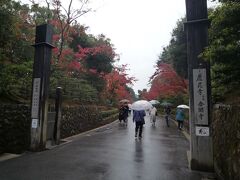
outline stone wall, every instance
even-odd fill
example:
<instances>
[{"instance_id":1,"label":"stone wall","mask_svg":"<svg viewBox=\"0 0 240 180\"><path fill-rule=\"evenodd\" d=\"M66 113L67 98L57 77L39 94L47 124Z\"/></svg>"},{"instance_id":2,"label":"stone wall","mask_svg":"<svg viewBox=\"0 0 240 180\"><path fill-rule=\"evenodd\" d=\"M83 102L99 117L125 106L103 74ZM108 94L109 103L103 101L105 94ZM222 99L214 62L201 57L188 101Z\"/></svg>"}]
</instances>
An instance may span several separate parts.
<instances>
[{"instance_id":1,"label":"stone wall","mask_svg":"<svg viewBox=\"0 0 240 180\"><path fill-rule=\"evenodd\" d=\"M29 147L30 141L30 126L31 122L30 115L30 107L25 105L0 105L0 154L5 152L14 153L20 153L27 149Z\"/></svg>"},{"instance_id":2,"label":"stone wall","mask_svg":"<svg viewBox=\"0 0 240 180\"><path fill-rule=\"evenodd\" d=\"M215 105L213 112L213 136L214 158L215 170L218 175L224 179L229 180L240 180L240 106L219 105Z\"/></svg>"},{"instance_id":3,"label":"stone wall","mask_svg":"<svg viewBox=\"0 0 240 180\"><path fill-rule=\"evenodd\" d=\"M187 131L188 135L190 132L190 126L189 117L188 117L184 119L183 126L184 130Z\"/></svg>"},{"instance_id":4,"label":"stone wall","mask_svg":"<svg viewBox=\"0 0 240 180\"><path fill-rule=\"evenodd\" d=\"M12 153L21 153L25 151L29 148L30 142L30 128L31 122L30 107L25 105L8 105L0 105L0 154L5 152ZM61 137L62 138L68 137L100 126L112 122L118 118L117 113L117 109L106 111L100 110L96 107L77 106L79 107L64 107L62 112Z\"/></svg>"},{"instance_id":5,"label":"stone wall","mask_svg":"<svg viewBox=\"0 0 240 180\"><path fill-rule=\"evenodd\" d=\"M215 170L219 177L219 179L230 180L240 180L240 106L220 105L215 105L213 109L213 137L214 159L214 166ZM186 119L184 121L184 128L189 134L189 119L186 115ZM172 119L175 120L175 113L173 112L171 116Z\"/></svg>"},{"instance_id":6,"label":"stone wall","mask_svg":"<svg viewBox=\"0 0 240 180\"><path fill-rule=\"evenodd\" d=\"M61 138L65 138L70 136L75 135L80 133L100 126L111 122L117 119L117 111L115 110L105 111L105 113L100 111L95 107L77 106L79 107L67 107L63 108L62 113L61 130L60 132Z\"/></svg>"}]
</instances>

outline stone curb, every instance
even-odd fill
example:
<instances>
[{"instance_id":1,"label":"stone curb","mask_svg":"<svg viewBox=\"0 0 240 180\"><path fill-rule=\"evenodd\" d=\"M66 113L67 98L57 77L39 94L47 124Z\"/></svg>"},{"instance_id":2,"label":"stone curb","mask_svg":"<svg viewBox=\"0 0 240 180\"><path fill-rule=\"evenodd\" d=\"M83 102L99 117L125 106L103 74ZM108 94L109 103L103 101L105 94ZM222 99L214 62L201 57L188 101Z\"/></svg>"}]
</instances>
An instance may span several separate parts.
<instances>
[{"instance_id":1,"label":"stone curb","mask_svg":"<svg viewBox=\"0 0 240 180\"><path fill-rule=\"evenodd\" d=\"M98 127L94 129L88 130L90 131L83 132L79 134L72 136L62 139L60 140L63 142L58 145L48 145L50 146L46 147L46 150L50 150L67 144L71 142L76 138L81 137L87 134L103 128L104 128L117 122L119 120L116 120L108 124L106 124L102 126ZM17 154L5 153L1 155L0 156L0 162L6 161L11 159L19 157L25 154L27 154L25 153L30 151L27 151L21 154ZM44 151L39 151L41 152L37 152L35 153L40 153Z\"/></svg>"},{"instance_id":2,"label":"stone curb","mask_svg":"<svg viewBox=\"0 0 240 180\"><path fill-rule=\"evenodd\" d=\"M96 128L94 129L92 129L88 131L83 132L79 134L74 135L60 140L64 141L69 142L70 142L74 140L76 138L81 137L87 134L103 128L104 128L117 122L119 120L116 120L112 122ZM66 143L61 143L64 144Z\"/></svg>"},{"instance_id":3,"label":"stone curb","mask_svg":"<svg viewBox=\"0 0 240 180\"><path fill-rule=\"evenodd\" d=\"M11 159L16 158L22 155L23 154L13 154L9 153L5 153L1 155L0 158L0 162L1 162Z\"/></svg>"}]
</instances>

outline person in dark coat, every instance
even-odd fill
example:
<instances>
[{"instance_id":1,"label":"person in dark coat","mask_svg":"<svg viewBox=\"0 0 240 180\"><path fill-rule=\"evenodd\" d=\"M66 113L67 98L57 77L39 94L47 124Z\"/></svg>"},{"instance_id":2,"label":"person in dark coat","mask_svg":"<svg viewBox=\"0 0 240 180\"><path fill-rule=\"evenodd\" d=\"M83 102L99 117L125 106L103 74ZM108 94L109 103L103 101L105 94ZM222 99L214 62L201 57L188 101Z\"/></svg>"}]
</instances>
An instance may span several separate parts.
<instances>
[{"instance_id":1,"label":"person in dark coat","mask_svg":"<svg viewBox=\"0 0 240 180\"><path fill-rule=\"evenodd\" d=\"M137 137L137 134L139 138L142 138L142 133L143 125L145 121L144 120L144 116L146 116L146 114L144 110L139 110L141 111L134 110L133 113L133 122L135 122L135 137Z\"/></svg>"},{"instance_id":2,"label":"person in dark coat","mask_svg":"<svg viewBox=\"0 0 240 180\"><path fill-rule=\"evenodd\" d=\"M119 120L121 124L122 120L125 124L126 125L127 125L127 121L129 109L130 108L126 105L122 105L119 110Z\"/></svg>"},{"instance_id":3,"label":"person in dark coat","mask_svg":"<svg viewBox=\"0 0 240 180\"><path fill-rule=\"evenodd\" d=\"M165 118L167 126L169 127L169 119L171 111L171 108L168 106L167 106L164 111L165 111Z\"/></svg>"}]
</instances>

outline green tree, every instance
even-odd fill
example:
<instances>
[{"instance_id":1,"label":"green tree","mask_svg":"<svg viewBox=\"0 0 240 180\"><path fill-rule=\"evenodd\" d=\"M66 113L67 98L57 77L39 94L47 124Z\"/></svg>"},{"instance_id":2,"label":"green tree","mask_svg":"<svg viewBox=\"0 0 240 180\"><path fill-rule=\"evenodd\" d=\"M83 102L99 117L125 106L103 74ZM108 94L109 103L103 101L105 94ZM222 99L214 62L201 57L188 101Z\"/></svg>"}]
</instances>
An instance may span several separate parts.
<instances>
[{"instance_id":1,"label":"green tree","mask_svg":"<svg viewBox=\"0 0 240 180\"><path fill-rule=\"evenodd\" d=\"M209 33L209 38L210 42L208 47L204 50L203 57L209 61L210 61L211 65L212 87L213 95L216 101L222 101L226 97L226 93L231 94L229 93L238 92L240 85L240 70L239 72L240 66L240 35L239 31L240 27L240 3L232 2L228 2L230 3L225 3L219 7L210 14L211 26Z\"/></svg>"},{"instance_id":2,"label":"green tree","mask_svg":"<svg viewBox=\"0 0 240 180\"><path fill-rule=\"evenodd\" d=\"M0 20L1 24L0 31L0 55L1 63L7 62L10 63L20 63L25 61L31 59L33 54L32 51L29 51L29 47L32 43L31 40L33 33L33 27L28 23L29 13L29 9L27 5L22 5L21 6L19 2L9 1L2 1L0 7Z\"/></svg>"},{"instance_id":3,"label":"green tree","mask_svg":"<svg viewBox=\"0 0 240 180\"><path fill-rule=\"evenodd\" d=\"M165 63L172 64L175 70L181 77L186 78L188 77L188 73L187 56L187 48L186 33L184 30L184 24L185 18L183 18L179 20L176 25L176 29L175 27L172 32L172 37L170 41L169 45L164 48L157 62L158 66L161 63Z\"/></svg>"},{"instance_id":4,"label":"green tree","mask_svg":"<svg viewBox=\"0 0 240 180\"><path fill-rule=\"evenodd\" d=\"M21 4L12 0L2 0L0 3L0 19L1 23L0 30L0 98L2 103L3 97L6 101L13 100L25 102L30 100L33 58L34 48L30 47L34 44L35 36L35 26L47 22L54 26L55 33L53 37L53 42L56 47L53 51L53 56L51 68L52 72L50 79L50 96L54 99L55 90L57 86L63 86L65 97L77 99L82 102L100 102L101 93L106 87L106 81L105 76L113 71L114 63L117 58L114 48L110 40L103 35L95 36L86 33L87 27L81 25L74 20L91 10L88 6L88 0L81 1L82 5L77 9L73 9L71 0L67 10L62 6L60 0L49 1L45 0L47 7L42 7L33 0L31 0L32 6Z\"/></svg>"},{"instance_id":5,"label":"green tree","mask_svg":"<svg viewBox=\"0 0 240 180\"><path fill-rule=\"evenodd\" d=\"M133 89L132 88L127 86L126 88L129 93L130 94L133 101L136 101L137 99L136 95Z\"/></svg>"},{"instance_id":6,"label":"green tree","mask_svg":"<svg viewBox=\"0 0 240 180\"><path fill-rule=\"evenodd\" d=\"M223 2L221 3L232 2L239 2L239 0L212 0L214 1Z\"/></svg>"},{"instance_id":7,"label":"green tree","mask_svg":"<svg viewBox=\"0 0 240 180\"><path fill-rule=\"evenodd\" d=\"M94 103L98 102L98 93L96 89L90 85L88 81L83 80L74 78L69 78L69 77L61 80L60 83L61 87L63 87L63 96L65 99L66 100L72 100L79 103L79 102L83 103Z\"/></svg>"},{"instance_id":8,"label":"green tree","mask_svg":"<svg viewBox=\"0 0 240 180\"><path fill-rule=\"evenodd\" d=\"M5 0L1 0L3 1L0 1L0 20L1 24L0 29L0 54L1 64L4 61L8 60L8 54L10 53L6 52L6 51L10 45L9 40L11 39L11 35L12 37L14 33L13 23L14 24L12 9L12 1Z\"/></svg>"},{"instance_id":9,"label":"green tree","mask_svg":"<svg viewBox=\"0 0 240 180\"><path fill-rule=\"evenodd\" d=\"M31 92L32 66L32 62L24 62L26 63L18 64L13 64L6 66L1 70L0 75L0 85L1 83L0 90L0 99L4 99L6 101L10 100L13 101L18 101L22 102L28 100L31 96Z\"/></svg>"},{"instance_id":10,"label":"green tree","mask_svg":"<svg viewBox=\"0 0 240 180\"><path fill-rule=\"evenodd\" d=\"M79 46L81 46L81 48L85 48L94 47L96 40L96 39L93 35L85 33L87 32L85 31L89 28L82 25L76 24L72 27L75 29L75 32L71 34L70 35L72 39L72 40L69 46L75 51L73 52L78 52L79 50Z\"/></svg>"},{"instance_id":11,"label":"green tree","mask_svg":"<svg viewBox=\"0 0 240 180\"><path fill-rule=\"evenodd\" d=\"M29 9L27 5L22 5L18 2L12 1L1 1L0 8L0 18L1 22L0 33L0 98L4 97L5 100L16 100L29 97L29 93L31 90L31 69L33 57L33 48L31 49L32 40L34 29L30 23Z\"/></svg>"}]
</instances>

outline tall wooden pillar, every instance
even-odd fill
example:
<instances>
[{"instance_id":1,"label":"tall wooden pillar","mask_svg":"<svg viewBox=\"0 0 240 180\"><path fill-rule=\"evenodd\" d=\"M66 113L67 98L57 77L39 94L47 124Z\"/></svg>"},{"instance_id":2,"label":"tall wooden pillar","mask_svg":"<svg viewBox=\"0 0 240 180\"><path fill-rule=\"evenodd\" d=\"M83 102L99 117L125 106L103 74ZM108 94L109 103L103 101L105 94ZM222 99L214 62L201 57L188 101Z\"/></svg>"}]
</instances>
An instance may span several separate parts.
<instances>
[{"instance_id":1,"label":"tall wooden pillar","mask_svg":"<svg viewBox=\"0 0 240 180\"><path fill-rule=\"evenodd\" d=\"M54 137L53 139L55 144L58 145L60 144L60 130L61 124L62 108L62 89L61 87L57 87L56 91L56 95L55 110L56 114L55 116L54 133Z\"/></svg>"},{"instance_id":2,"label":"tall wooden pillar","mask_svg":"<svg viewBox=\"0 0 240 180\"><path fill-rule=\"evenodd\" d=\"M209 63L201 59L199 56L203 51L208 44L208 25L207 0L186 0L187 21L185 25L187 32L187 39L188 61L189 80L190 100L190 131L191 135L190 146L191 158L190 165L191 169L195 170L208 171L213 171L213 158L212 135L211 108L211 97L210 74L210 68Z\"/></svg>"},{"instance_id":3,"label":"tall wooden pillar","mask_svg":"<svg viewBox=\"0 0 240 180\"><path fill-rule=\"evenodd\" d=\"M46 141L47 122L48 104L48 90L49 86L50 66L51 54L53 46L51 45L52 41L52 37L53 31L52 26L48 24L44 24L36 27L35 49L35 52L33 70L32 96L31 113L31 117L32 121L31 126L31 142L30 149L33 151L37 151L45 149Z\"/></svg>"}]
</instances>

